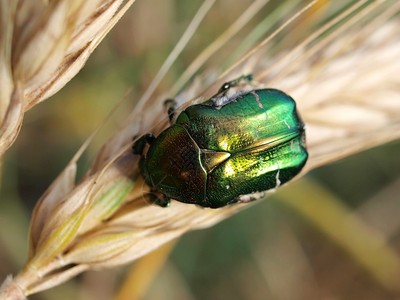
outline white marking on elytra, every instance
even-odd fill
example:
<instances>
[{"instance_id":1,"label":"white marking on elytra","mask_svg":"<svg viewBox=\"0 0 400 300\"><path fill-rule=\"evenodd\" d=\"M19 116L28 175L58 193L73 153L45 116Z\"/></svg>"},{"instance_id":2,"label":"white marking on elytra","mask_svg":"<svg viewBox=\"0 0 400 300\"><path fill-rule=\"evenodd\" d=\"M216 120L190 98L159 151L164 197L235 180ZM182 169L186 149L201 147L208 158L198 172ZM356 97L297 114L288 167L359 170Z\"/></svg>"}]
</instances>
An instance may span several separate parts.
<instances>
[{"instance_id":1,"label":"white marking on elytra","mask_svg":"<svg viewBox=\"0 0 400 300\"><path fill-rule=\"evenodd\" d=\"M264 197L265 193L264 191L262 192L256 192L249 194L239 195L238 200L241 203L247 203L261 198Z\"/></svg>"},{"instance_id":2,"label":"white marking on elytra","mask_svg":"<svg viewBox=\"0 0 400 300\"><path fill-rule=\"evenodd\" d=\"M254 127L255 136L258 137L259 137L259 135L258 131L256 127Z\"/></svg>"},{"instance_id":3,"label":"white marking on elytra","mask_svg":"<svg viewBox=\"0 0 400 300\"><path fill-rule=\"evenodd\" d=\"M279 178L280 172L280 171L279 169L276 175L276 187L274 188L278 188L281 184L281 182Z\"/></svg>"},{"instance_id":4,"label":"white marking on elytra","mask_svg":"<svg viewBox=\"0 0 400 300\"><path fill-rule=\"evenodd\" d=\"M260 103L260 98L258 94L254 91L251 91L251 94L253 94L260 109L264 110L265 112L266 120L269 121L268 112L263 106L261 102Z\"/></svg>"},{"instance_id":5,"label":"white marking on elytra","mask_svg":"<svg viewBox=\"0 0 400 300\"><path fill-rule=\"evenodd\" d=\"M287 129L291 129L290 125L288 124L286 120L284 120L285 125L289 128Z\"/></svg>"},{"instance_id":6,"label":"white marking on elytra","mask_svg":"<svg viewBox=\"0 0 400 300\"><path fill-rule=\"evenodd\" d=\"M293 150L294 146L294 141L292 138L290 145L290 150Z\"/></svg>"},{"instance_id":7,"label":"white marking on elytra","mask_svg":"<svg viewBox=\"0 0 400 300\"><path fill-rule=\"evenodd\" d=\"M260 99L257 93L253 91L250 93L253 94L255 97L257 103L259 107L265 111L265 108L263 107L261 101L260 103Z\"/></svg>"},{"instance_id":8,"label":"white marking on elytra","mask_svg":"<svg viewBox=\"0 0 400 300\"><path fill-rule=\"evenodd\" d=\"M276 184L275 189L278 188L281 184L281 182L279 178L280 174L280 169L279 160L277 160L278 171L276 175Z\"/></svg>"}]
</instances>

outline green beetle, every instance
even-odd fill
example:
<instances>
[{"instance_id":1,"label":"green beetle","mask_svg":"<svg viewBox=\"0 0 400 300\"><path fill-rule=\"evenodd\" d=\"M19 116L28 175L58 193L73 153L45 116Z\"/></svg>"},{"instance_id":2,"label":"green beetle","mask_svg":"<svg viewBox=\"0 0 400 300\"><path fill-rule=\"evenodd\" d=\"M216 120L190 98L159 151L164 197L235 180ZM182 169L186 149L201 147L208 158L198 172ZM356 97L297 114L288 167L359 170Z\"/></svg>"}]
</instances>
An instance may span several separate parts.
<instances>
[{"instance_id":1,"label":"green beetle","mask_svg":"<svg viewBox=\"0 0 400 300\"><path fill-rule=\"evenodd\" d=\"M146 183L150 186L153 201L162 206L168 206L171 198L186 203L196 204L205 207L217 208L239 202L247 202L261 197L264 191L275 188L291 179L300 172L306 162L308 155L305 145L305 136L304 125L297 112L295 102L290 96L276 89L255 89L231 93L230 89L244 80L251 80L251 74L224 84L217 94L203 103L190 106L181 112L174 123L156 138L150 134L143 135L133 146L134 154L141 154L140 169ZM150 144L146 154L144 150L146 144Z\"/></svg>"}]
</instances>

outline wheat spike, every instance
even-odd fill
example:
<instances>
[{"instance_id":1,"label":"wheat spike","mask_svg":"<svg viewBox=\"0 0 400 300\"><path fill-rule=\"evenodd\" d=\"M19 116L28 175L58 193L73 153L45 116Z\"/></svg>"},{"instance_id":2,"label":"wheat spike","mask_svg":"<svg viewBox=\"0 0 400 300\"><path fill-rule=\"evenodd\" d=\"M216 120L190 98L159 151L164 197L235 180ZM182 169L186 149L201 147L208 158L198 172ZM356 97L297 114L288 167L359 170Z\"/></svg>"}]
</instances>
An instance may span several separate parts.
<instances>
[{"instance_id":1,"label":"wheat spike","mask_svg":"<svg viewBox=\"0 0 400 300\"><path fill-rule=\"evenodd\" d=\"M30 236L30 254L24 270L15 278L7 282L2 291L18 290L21 298L56 285L88 269L106 268L127 263L138 258L190 230L211 226L252 204L239 204L218 209L209 209L173 201L171 207L163 208L150 204L146 196L148 189L138 172L138 158L130 150L132 136L137 135L139 124L130 123L105 144L87 175L77 184L73 185L76 169L74 161L64 170L38 202L32 218ZM307 127L307 141L310 157L303 174L308 170L370 147L398 138L400 134L400 89L398 73L400 66L398 55L400 51L400 21L393 17L399 11L399 5L393 4L382 9L380 1L353 9L358 12L349 19L344 15L335 20L341 25L331 34L320 35L296 48L294 52L286 51L273 59L268 59L268 43L262 44L249 56L240 61L228 75L232 78L251 71L259 82L284 90L296 99L300 112ZM145 132L159 133L168 124L160 102L150 98L146 104L146 116L141 123ZM208 80L201 78L181 94L188 100L196 96L207 97L215 92L215 85L201 92ZM400 276L400 266L396 266L395 273ZM140 119L137 112L130 120Z\"/></svg>"},{"instance_id":2,"label":"wheat spike","mask_svg":"<svg viewBox=\"0 0 400 300\"><path fill-rule=\"evenodd\" d=\"M96 47L134 1L114 0L104 0L86 1L78 0L68 1L64 0L52 1L14 1L1 0L0 5L0 137L0 156L12 145L18 134L25 112L37 104L53 95L78 73Z\"/></svg>"}]
</instances>

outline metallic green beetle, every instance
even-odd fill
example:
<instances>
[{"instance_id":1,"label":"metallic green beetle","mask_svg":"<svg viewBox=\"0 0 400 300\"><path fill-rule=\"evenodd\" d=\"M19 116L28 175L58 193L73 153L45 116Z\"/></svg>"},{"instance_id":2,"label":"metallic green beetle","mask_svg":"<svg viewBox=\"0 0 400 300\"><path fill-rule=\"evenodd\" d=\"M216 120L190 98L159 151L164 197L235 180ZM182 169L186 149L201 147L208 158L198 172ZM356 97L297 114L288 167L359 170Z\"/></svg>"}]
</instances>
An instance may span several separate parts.
<instances>
[{"instance_id":1,"label":"metallic green beetle","mask_svg":"<svg viewBox=\"0 0 400 300\"><path fill-rule=\"evenodd\" d=\"M217 94L203 103L190 106L180 113L175 122L156 138L150 134L144 135L133 146L134 154L141 154L140 169L146 183L152 188L151 193L154 201L161 206L168 206L171 198L186 203L196 204L205 207L217 208L238 202L245 202L259 198L264 191L275 188L291 179L300 172L306 162L308 155L305 145L305 136L304 125L297 112L295 101L289 96L281 91L273 89L260 89L240 91L228 96L227 91L244 79L252 79L250 74L224 84ZM148 151L144 153L145 144L150 144Z\"/></svg>"}]
</instances>

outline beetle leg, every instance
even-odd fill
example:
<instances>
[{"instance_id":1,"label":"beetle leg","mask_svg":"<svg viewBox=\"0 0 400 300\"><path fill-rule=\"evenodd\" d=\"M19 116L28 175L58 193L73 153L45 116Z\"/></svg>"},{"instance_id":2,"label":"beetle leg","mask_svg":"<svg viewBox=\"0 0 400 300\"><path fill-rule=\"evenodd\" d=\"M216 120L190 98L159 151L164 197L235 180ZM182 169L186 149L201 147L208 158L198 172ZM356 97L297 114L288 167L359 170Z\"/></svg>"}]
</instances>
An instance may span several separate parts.
<instances>
[{"instance_id":1,"label":"beetle leg","mask_svg":"<svg viewBox=\"0 0 400 300\"><path fill-rule=\"evenodd\" d=\"M224 93L232 87L238 86L239 85L241 81L246 81L247 83L251 83L253 79L253 75L251 74L247 74L249 75L243 75L238 78L235 79L225 83L222 85L217 94Z\"/></svg>"},{"instance_id":2,"label":"beetle leg","mask_svg":"<svg viewBox=\"0 0 400 300\"><path fill-rule=\"evenodd\" d=\"M168 109L167 111L169 119L171 124L173 123L172 121L174 117L175 113L176 106L177 104L175 100L173 99L166 99L164 102L164 107L167 107Z\"/></svg>"},{"instance_id":3,"label":"beetle leg","mask_svg":"<svg viewBox=\"0 0 400 300\"><path fill-rule=\"evenodd\" d=\"M171 200L164 195L160 195L160 193L157 193L157 190L155 190L150 193L150 199L153 203L162 207L169 207L170 205Z\"/></svg>"},{"instance_id":4,"label":"beetle leg","mask_svg":"<svg viewBox=\"0 0 400 300\"><path fill-rule=\"evenodd\" d=\"M155 139L154 135L152 134L145 134L134 143L132 147L134 155L135 154L143 155L144 149L147 143L148 144L150 145Z\"/></svg>"}]
</instances>

